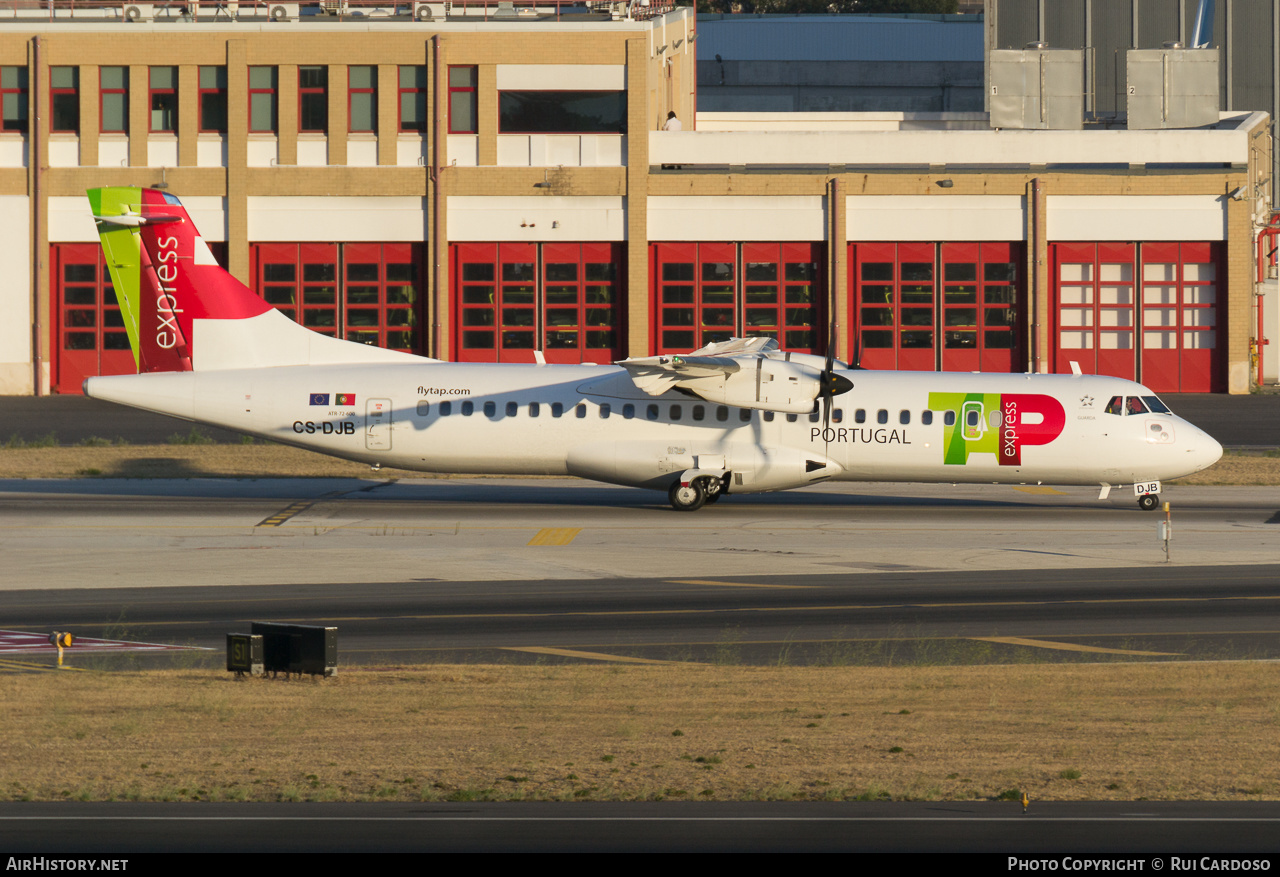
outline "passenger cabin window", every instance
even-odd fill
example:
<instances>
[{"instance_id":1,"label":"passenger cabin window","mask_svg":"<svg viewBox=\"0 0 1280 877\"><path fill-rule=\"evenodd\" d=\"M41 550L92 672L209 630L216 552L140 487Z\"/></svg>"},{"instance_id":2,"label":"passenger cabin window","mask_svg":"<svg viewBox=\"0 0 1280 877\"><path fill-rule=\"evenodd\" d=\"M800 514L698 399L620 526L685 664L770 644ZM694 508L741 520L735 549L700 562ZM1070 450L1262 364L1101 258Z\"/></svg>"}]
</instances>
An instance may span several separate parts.
<instances>
[{"instance_id":1,"label":"passenger cabin window","mask_svg":"<svg viewBox=\"0 0 1280 877\"><path fill-rule=\"evenodd\" d=\"M944 416L943 421L945 426L951 426L955 425L956 419L955 411L949 410L944 412Z\"/></svg>"},{"instance_id":2,"label":"passenger cabin window","mask_svg":"<svg viewBox=\"0 0 1280 877\"><path fill-rule=\"evenodd\" d=\"M729 412L727 407L723 406L717 406L716 411L716 420L720 422L725 422L728 420Z\"/></svg>"},{"instance_id":3,"label":"passenger cabin window","mask_svg":"<svg viewBox=\"0 0 1280 877\"><path fill-rule=\"evenodd\" d=\"M515 417L518 413L518 404L515 402L508 402L506 405L506 417Z\"/></svg>"},{"instance_id":4,"label":"passenger cabin window","mask_svg":"<svg viewBox=\"0 0 1280 877\"><path fill-rule=\"evenodd\" d=\"M775 412L771 411L763 411L763 418L765 422L773 422L775 418Z\"/></svg>"},{"instance_id":5,"label":"passenger cabin window","mask_svg":"<svg viewBox=\"0 0 1280 877\"><path fill-rule=\"evenodd\" d=\"M923 410L921 417L921 424L927 426L932 424L933 420L933 412L930 410Z\"/></svg>"},{"instance_id":6,"label":"passenger cabin window","mask_svg":"<svg viewBox=\"0 0 1280 877\"><path fill-rule=\"evenodd\" d=\"M837 423L843 422L843 409L835 408L832 414L832 422Z\"/></svg>"},{"instance_id":7,"label":"passenger cabin window","mask_svg":"<svg viewBox=\"0 0 1280 877\"><path fill-rule=\"evenodd\" d=\"M551 414L553 418L560 418L563 414L563 403L556 402L551 404Z\"/></svg>"},{"instance_id":8,"label":"passenger cabin window","mask_svg":"<svg viewBox=\"0 0 1280 877\"><path fill-rule=\"evenodd\" d=\"M682 415L682 409L680 405L672 405L670 409L670 419L673 421L677 421L681 419Z\"/></svg>"},{"instance_id":9,"label":"passenger cabin window","mask_svg":"<svg viewBox=\"0 0 1280 877\"><path fill-rule=\"evenodd\" d=\"M584 404L578 404L575 409L575 416L580 419L586 417L587 411L587 406Z\"/></svg>"},{"instance_id":10,"label":"passenger cabin window","mask_svg":"<svg viewBox=\"0 0 1280 877\"><path fill-rule=\"evenodd\" d=\"M438 407L439 415L443 417L451 415L452 403L448 401L441 401Z\"/></svg>"},{"instance_id":11,"label":"passenger cabin window","mask_svg":"<svg viewBox=\"0 0 1280 877\"><path fill-rule=\"evenodd\" d=\"M471 416L474 411L474 404L470 401L466 401L461 404L461 414L464 416Z\"/></svg>"},{"instance_id":12,"label":"passenger cabin window","mask_svg":"<svg viewBox=\"0 0 1280 877\"><path fill-rule=\"evenodd\" d=\"M882 424L888 424L888 411L884 409L877 410L877 423Z\"/></svg>"},{"instance_id":13,"label":"passenger cabin window","mask_svg":"<svg viewBox=\"0 0 1280 877\"><path fill-rule=\"evenodd\" d=\"M538 417L540 413L540 404L537 402L530 402L528 408L528 413L530 417Z\"/></svg>"},{"instance_id":14,"label":"passenger cabin window","mask_svg":"<svg viewBox=\"0 0 1280 877\"><path fill-rule=\"evenodd\" d=\"M786 421L790 423L794 423L798 421L798 415L789 412L786 416Z\"/></svg>"},{"instance_id":15,"label":"passenger cabin window","mask_svg":"<svg viewBox=\"0 0 1280 877\"><path fill-rule=\"evenodd\" d=\"M483 404L483 409L485 416L492 418L496 415L496 403L492 401L488 401Z\"/></svg>"},{"instance_id":16,"label":"passenger cabin window","mask_svg":"<svg viewBox=\"0 0 1280 877\"><path fill-rule=\"evenodd\" d=\"M655 404L651 404L647 406L646 415L647 420L652 421L658 420L659 416L659 407Z\"/></svg>"},{"instance_id":17,"label":"passenger cabin window","mask_svg":"<svg viewBox=\"0 0 1280 877\"><path fill-rule=\"evenodd\" d=\"M430 403L427 401L418 401L416 407L416 414L420 417L425 417L429 415L430 411Z\"/></svg>"},{"instance_id":18,"label":"passenger cabin window","mask_svg":"<svg viewBox=\"0 0 1280 877\"><path fill-rule=\"evenodd\" d=\"M752 413L750 409L744 409L739 409L739 418L741 422L746 423L751 422Z\"/></svg>"},{"instance_id":19,"label":"passenger cabin window","mask_svg":"<svg viewBox=\"0 0 1280 877\"><path fill-rule=\"evenodd\" d=\"M865 409L856 409L855 414L855 422L859 424L865 423L866 419L866 413Z\"/></svg>"},{"instance_id":20,"label":"passenger cabin window","mask_svg":"<svg viewBox=\"0 0 1280 877\"><path fill-rule=\"evenodd\" d=\"M809 413L808 417L809 421L814 423L818 422L820 418L820 414L818 408L818 403L815 403L815 409Z\"/></svg>"},{"instance_id":21,"label":"passenger cabin window","mask_svg":"<svg viewBox=\"0 0 1280 877\"><path fill-rule=\"evenodd\" d=\"M625 404L623 410L623 415L625 419L633 419L635 416L635 406L631 404Z\"/></svg>"},{"instance_id":22,"label":"passenger cabin window","mask_svg":"<svg viewBox=\"0 0 1280 877\"><path fill-rule=\"evenodd\" d=\"M692 409L692 416L694 421L702 421L705 416L705 410L703 406L699 405L694 405Z\"/></svg>"},{"instance_id":23,"label":"passenger cabin window","mask_svg":"<svg viewBox=\"0 0 1280 877\"><path fill-rule=\"evenodd\" d=\"M911 418L911 412L908 410L900 410L899 420L900 424L905 425L910 424Z\"/></svg>"},{"instance_id":24,"label":"passenger cabin window","mask_svg":"<svg viewBox=\"0 0 1280 877\"><path fill-rule=\"evenodd\" d=\"M610 415L611 411L611 407L608 403L604 403L599 406L599 417L602 419L607 419Z\"/></svg>"}]
</instances>

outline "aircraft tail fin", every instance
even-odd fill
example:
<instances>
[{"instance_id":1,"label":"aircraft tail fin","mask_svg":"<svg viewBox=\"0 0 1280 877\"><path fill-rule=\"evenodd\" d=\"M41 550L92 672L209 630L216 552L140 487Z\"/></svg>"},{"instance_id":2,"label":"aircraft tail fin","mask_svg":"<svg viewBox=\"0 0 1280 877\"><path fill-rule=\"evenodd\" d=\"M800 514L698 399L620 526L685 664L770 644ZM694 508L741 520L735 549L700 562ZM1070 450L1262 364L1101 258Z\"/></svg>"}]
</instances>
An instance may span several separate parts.
<instances>
[{"instance_id":1,"label":"aircraft tail fin","mask_svg":"<svg viewBox=\"0 0 1280 877\"><path fill-rule=\"evenodd\" d=\"M422 361L422 357L320 335L296 324L219 266L178 198L166 192L135 187L119 187L88 190L106 259L140 372L205 370L367 362Z\"/></svg>"}]
</instances>

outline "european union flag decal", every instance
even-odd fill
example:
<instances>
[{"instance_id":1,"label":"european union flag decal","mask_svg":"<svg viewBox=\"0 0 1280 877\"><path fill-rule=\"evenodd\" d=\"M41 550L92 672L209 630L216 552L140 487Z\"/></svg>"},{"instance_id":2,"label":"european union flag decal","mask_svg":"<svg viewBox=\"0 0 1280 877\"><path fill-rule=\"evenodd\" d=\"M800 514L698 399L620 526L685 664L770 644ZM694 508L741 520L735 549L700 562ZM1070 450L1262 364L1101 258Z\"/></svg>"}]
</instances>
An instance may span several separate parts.
<instances>
[{"instance_id":1,"label":"european union flag decal","mask_svg":"<svg viewBox=\"0 0 1280 877\"><path fill-rule=\"evenodd\" d=\"M327 406L329 403L330 395L327 393L312 393L310 396L310 406Z\"/></svg>"}]
</instances>

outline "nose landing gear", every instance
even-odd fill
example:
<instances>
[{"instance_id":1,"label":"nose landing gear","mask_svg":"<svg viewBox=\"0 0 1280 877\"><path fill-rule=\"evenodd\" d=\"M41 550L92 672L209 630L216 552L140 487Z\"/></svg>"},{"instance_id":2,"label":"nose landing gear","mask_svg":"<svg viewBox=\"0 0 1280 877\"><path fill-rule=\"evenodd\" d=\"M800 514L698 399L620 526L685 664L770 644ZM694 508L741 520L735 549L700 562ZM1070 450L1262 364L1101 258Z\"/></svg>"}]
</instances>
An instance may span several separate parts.
<instances>
[{"instance_id":1,"label":"nose landing gear","mask_svg":"<svg viewBox=\"0 0 1280 877\"><path fill-rule=\"evenodd\" d=\"M1159 503L1159 497L1155 494L1145 494L1138 497L1138 504L1140 508L1145 511L1150 511L1156 509Z\"/></svg>"}]
</instances>

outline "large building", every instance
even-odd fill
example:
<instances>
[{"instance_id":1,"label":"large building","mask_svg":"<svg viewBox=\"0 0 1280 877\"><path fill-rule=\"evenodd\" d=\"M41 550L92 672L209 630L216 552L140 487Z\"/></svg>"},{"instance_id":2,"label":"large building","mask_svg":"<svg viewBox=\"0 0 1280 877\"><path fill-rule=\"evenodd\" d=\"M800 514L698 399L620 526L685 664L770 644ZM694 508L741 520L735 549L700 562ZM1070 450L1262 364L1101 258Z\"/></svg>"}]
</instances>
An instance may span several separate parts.
<instances>
[{"instance_id":1,"label":"large building","mask_svg":"<svg viewBox=\"0 0 1280 877\"><path fill-rule=\"evenodd\" d=\"M0 394L75 393L86 375L132 371L132 357L101 259L84 189L110 185L162 186L181 197L227 267L274 306L315 331L451 360L532 362L538 349L552 362L595 361L688 350L731 335L770 334L789 350L825 352L833 332L838 354L872 368L1111 373L1140 379L1158 391L1247 391L1253 374L1256 202L1270 203L1271 142L1266 114L1233 111L1211 126L1185 130L993 130L985 113L695 113L698 28L692 11L631 4L371 3L333 1L320 4L46 4L0 23L0 223L8 282L0 291ZM684 130L662 130L671 111Z\"/></svg>"}]
</instances>

